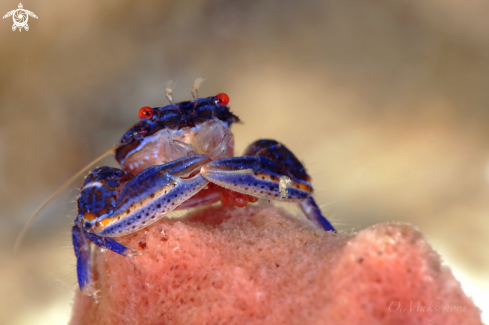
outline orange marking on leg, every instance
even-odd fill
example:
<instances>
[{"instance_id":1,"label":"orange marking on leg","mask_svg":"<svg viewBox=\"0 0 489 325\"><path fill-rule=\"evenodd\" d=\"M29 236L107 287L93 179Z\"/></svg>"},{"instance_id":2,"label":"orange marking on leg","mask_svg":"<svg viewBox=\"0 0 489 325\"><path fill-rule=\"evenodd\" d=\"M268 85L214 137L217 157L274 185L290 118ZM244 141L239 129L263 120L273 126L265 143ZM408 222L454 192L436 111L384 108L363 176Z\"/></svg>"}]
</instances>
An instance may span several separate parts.
<instances>
[{"instance_id":1,"label":"orange marking on leg","mask_svg":"<svg viewBox=\"0 0 489 325\"><path fill-rule=\"evenodd\" d=\"M294 186L296 188L309 193L312 192L312 188L309 185L301 183L295 183L295 182L291 185Z\"/></svg>"},{"instance_id":2,"label":"orange marking on leg","mask_svg":"<svg viewBox=\"0 0 489 325\"><path fill-rule=\"evenodd\" d=\"M83 215L83 219L89 222L93 221L96 217L97 216L93 213L88 212Z\"/></svg>"}]
</instances>

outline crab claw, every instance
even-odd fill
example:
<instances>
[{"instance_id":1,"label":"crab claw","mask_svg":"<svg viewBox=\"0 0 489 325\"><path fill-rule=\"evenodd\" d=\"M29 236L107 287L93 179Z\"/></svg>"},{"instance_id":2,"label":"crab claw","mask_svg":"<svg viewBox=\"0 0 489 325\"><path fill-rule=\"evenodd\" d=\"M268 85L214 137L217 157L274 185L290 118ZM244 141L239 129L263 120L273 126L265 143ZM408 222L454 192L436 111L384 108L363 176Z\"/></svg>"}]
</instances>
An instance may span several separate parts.
<instances>
[{"instance_id":1,"label":"crab claw","mask_svg":"<svg viewBox=\"0 0 489 325\"><path fill-rule=\"evenodd\" d=\"M207 155L193 155L178 159L166 164L153 166L143 171L128 182L120 194L113 214L97 221L93 230L98 235L112 237L124 235L145 227L160 219L194 195L207 185L208 181L198 172L200 167L211 160Z\"/></svg>"},{"instance_id":2,"label":"crab claw","mask_svg":"<svg viewBox=\"0 0 489 325\"><path fill-rule=\"evenodd\" d=\"M201 174L208 180L227 189L257 197L273 200L296 202L304 200L308 197L312 190L311 185L307 182L295 178L284 170L276 163L266 157L258 156L244 156L240 157L226 158L219 160L213 161L205 165L201 169Z\"/></svg>"}]
</instances>

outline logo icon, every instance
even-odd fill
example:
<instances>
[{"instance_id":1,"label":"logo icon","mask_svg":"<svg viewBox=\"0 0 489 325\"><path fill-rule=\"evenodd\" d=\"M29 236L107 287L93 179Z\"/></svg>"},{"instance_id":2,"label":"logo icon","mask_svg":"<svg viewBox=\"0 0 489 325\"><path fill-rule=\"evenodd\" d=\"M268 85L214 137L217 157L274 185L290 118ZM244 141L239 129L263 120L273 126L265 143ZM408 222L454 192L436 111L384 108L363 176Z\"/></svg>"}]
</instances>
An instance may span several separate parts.
<instances>
[{"instance_id":1,"label":"logo icon","mask_svg":"<svg viewBox=\"0 0 489 325\"><path fill-rule=\"evenodd\" d=\"M23 9L23 5L19 3L18 8L19 9L13 10L4 15L3 18L4 19L8 17L13 16L13 21L12 30L15 31L17 27L18 28L20 33L23 27L27 32L29 29L29 27L27 23L28 21L28 16L38 19L38 16L36 15L32 12L28 10Z\"/></svg>"}]
</instances>

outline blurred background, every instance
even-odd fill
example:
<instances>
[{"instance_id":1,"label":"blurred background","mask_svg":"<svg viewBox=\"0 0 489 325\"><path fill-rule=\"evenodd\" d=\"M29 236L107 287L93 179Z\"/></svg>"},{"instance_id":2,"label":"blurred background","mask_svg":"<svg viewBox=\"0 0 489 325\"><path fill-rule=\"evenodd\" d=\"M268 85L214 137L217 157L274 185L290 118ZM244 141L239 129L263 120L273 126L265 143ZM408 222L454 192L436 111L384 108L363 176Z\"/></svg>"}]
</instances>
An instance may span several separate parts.
<instances>
[{"instance_id":1,"label":"blurred background","mask_svg":"<svg viewBox=\"0 0 489 325\"><path fill-rule=\"evenodd\" d=\"M43 212L28 233L20 252L12 253L15 238L36 207L79 169L117 143L124 132L138 120L137 113L141 106L166 106L163 85L169 79L177 81L174 97L177 101L188 100L193 79L207 76L199 94L207 97L224 91L231 97L231 109L245 124L233 126L237 154L257 138L275 138L287 145L306 165L316 188L316 197L333 223L342 231L357 231L378 222L397 221L412 223L423 232L479 307L486 310L484 320L488 323L489 256L487 252L489 232L489 40L489 1L403 0L219 1L75 1L48 0L23 2L24 8L34 12L40 19L29 18L30 31L12 32L12 17L0 21L0 287L0 324L66 324L69 318L73 294L76 289L75 262L69 234L75 213L75 200L82 178L56 198ZM17 0L0 3L2 15L18 7ZM115 165L112 157L107 157L101 164Z\"/></svg>"}]
</instances>

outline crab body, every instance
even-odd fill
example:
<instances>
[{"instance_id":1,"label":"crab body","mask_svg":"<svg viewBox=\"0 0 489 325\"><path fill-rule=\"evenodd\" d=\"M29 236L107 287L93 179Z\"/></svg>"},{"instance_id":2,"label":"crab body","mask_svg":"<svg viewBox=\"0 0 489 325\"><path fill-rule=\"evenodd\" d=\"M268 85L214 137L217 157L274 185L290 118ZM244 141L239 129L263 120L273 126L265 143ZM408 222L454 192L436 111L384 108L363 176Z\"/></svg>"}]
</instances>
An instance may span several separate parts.
<instances>
[{"instance_id":1,"label":"crab body","mask_svg":"<svg viewBox=\"0 0 489 325\"><path fill-rule=\"evenodd\" d=\"M229 127L240 119L229 111L227 94L219 94L212 97L197 99L157 108L142 107L139 112L140 121L125 133L115 151L115 156L122 168L103 167L93 170L87 177L78 198L78 212L72 234L77 264L78 281L81 290L88 295L95 295L90 276L90 243L125 256L135 256L139 253L120 244L113 238L131 233L152 224L172 211L220 202L224 205L243 207L256 201L260 198L298 203L308 218L318 226L329 231L336 231L323 215L311 196L312 190L309 177L299 160L285 146L274 140L259 140L251 144L240 157L234 157L234 141Z\"/></svg>"}]
</instances>

